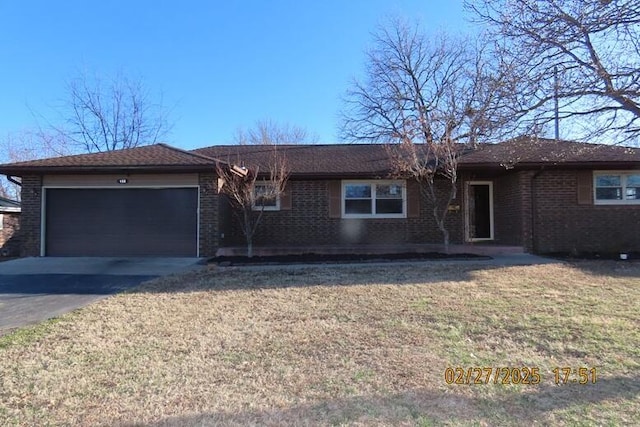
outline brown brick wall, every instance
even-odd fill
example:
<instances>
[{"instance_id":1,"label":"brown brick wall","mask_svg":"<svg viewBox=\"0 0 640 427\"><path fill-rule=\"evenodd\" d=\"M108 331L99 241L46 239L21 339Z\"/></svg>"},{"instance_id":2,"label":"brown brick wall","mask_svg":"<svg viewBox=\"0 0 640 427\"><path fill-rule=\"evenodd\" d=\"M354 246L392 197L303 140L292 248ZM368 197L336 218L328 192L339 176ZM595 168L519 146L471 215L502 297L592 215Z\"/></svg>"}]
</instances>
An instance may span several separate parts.
<instances>
[{"instance_id":1,"label":"brown brick wall","mask_svg":"<svg viewBox=\"0 0 640 427\"><path fill-rule=\"evenodd\" d=\"M218 218L218 198L216 182L216 178L213 172L211 173L203 173L199 174L200 197L199 242L200 248L199 255L202 257L214 256L219 245Z\"/></svg>"},{"instance_id":2,"label":"brown brick wall","mask_svg":"<svg viewBox=\"0 0 640 427\"><path fill-rule=\"evenodd\" d=\"M507 245L523 245L523 234L522 230L523 224L523 210L521 180L520 174L515 173L510 174L499 177L494 180L494 236L496 243Z\"/></svg>"},{"instance_id":3,"label":"brown brick wall","mask_svg":"<svg viewBox=\"0 0 640 427\"><path fill-rule=\"evenodd\" d=\"M494 178L494 231L495 243L503 245L523 246L529 252L533 251L532 242L532 222L531 218L532 206L532 180L537 171L508 171L504 174Z\"/></svg>"},{"instance_id":4,"label":"brown brick wall","mask_svg":"<svg viewBox=\"0 0 640 427\"><path fill-rule=\"evenodd\" d=\"M299 181L290 181L292 203L292 210L265 211L254 241L255 246L289 246L365 244L430 243L442 243L442 236L435 223L432 212L424 198L421 200L420 217L399 219L342 219L329 217L329 192L328 181L313 180ZM463 214L461 210L448 214L447 222L451 243L462 243L462 235ZM244 245L245 241L238 225L238 220L234 216L232 220L231 233L227 233L224 240L226 246ZM460 190L454 204L460 204L462 193Z\"/></svg>"},{"instance_id":5,"label":"brown brick wall","mask_svg":"<svg viewBox=\"0 0 640 427\"><path fill-rule=\"evenodd\" d=\"M21 199L21 204L22 210L19 237L21 245L20 256L40 256L40 246L41 236L40 232L41 226L42 184L42 176L22 176Z\"/></svg>"},{"instance_id":6,"label":"brown brick wall","mask_svg":"<svg viewBox=\"0 0 640 427\"><path fill-rule=\"evenodd\" d=\"M614 253L622 251L640 251L640 205L577 205L577 171L544 171L535 180L536 201L535 206L536 215L535 226L535 251L540 253L563 252L591 252Z\"/></svg>"}]
</instances>

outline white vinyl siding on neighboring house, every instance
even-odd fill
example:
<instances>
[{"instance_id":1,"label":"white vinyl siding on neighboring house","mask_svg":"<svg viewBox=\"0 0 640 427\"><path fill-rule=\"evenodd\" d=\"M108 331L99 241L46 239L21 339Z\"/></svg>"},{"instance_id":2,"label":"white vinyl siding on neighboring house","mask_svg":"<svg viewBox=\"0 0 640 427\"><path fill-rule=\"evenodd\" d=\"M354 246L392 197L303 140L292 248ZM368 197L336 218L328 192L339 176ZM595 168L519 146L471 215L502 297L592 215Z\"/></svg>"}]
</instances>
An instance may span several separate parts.
<instances>
[{"instance_id":1,"label":"white vinyl siding on neighboring house","mask_svg":"<svg viewBox=\"0 0 640 427\"><path fill-rule=\"evenodd\" d=\"M604 171L594 173L594 196L595 204L640 204L640 171Z\"/></svg>"}]
</instances>

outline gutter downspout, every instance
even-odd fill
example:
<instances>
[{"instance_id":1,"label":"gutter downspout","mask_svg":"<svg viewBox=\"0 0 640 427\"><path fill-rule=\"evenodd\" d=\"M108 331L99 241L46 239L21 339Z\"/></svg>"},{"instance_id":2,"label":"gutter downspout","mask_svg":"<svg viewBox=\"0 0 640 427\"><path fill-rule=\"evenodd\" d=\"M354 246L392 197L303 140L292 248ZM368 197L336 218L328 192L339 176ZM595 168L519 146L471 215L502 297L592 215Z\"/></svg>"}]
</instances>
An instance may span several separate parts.
<instances>
[{"instance_id":1,"label":"gutter downspout","mask_svg":"<svg viewBox=\"0 0 640 427\"><path fill-rule=\"evenodd\" d=\"M543 173L545 169L544 164L539 170L535 172L531 179L530 183L531 187L531 219L530 217L531 225L531 239L532 251L534 254L537 253L537 247L535 219L537 208L537 202L536 204L537 196L536 191L535 180Z\"/></svg>"},{"instance_id":2,"label":"gutter downspout","mask_svg":"<svg viewBox=\"0 0 640 427\"><path fill-rule=\"evenodd\" d=\"M6 175L6 177L8 181L21 187L22 185L22 183L21 182L16 180L12 175Z\"/></svg>"}]
</instances>

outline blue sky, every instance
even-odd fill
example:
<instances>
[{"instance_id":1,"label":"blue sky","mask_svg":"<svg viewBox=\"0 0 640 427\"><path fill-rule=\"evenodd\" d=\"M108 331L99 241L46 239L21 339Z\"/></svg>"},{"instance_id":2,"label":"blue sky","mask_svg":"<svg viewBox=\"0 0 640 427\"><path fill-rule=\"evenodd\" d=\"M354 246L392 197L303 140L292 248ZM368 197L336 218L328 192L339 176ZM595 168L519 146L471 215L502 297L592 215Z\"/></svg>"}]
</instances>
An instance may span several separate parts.
<instances>
[{"instance_id":1,"label":"blue sky","mask_svg":"<svg viewBox=\"0 0 640 427\"><path fill-rule=\"evenodd\" d=\"M52 107L65 97L65 83L83 70L109 75L119 72L141 79L153 94L162 95L174 126L166 141L186 149L231 142L235 129L266 119L303 126L318 136L319 142L337 142L337 117L342 106L341 99L352 78L362 74L364 66L364 52L370 42L370 33L389 15L418 18L427 29L465 30L469 25L464 18L462 0L440 0L206 1L157 1L0 0L0 137L36 126L32 111L51 121L57 120Z\"/></svg>"}]
</instances>

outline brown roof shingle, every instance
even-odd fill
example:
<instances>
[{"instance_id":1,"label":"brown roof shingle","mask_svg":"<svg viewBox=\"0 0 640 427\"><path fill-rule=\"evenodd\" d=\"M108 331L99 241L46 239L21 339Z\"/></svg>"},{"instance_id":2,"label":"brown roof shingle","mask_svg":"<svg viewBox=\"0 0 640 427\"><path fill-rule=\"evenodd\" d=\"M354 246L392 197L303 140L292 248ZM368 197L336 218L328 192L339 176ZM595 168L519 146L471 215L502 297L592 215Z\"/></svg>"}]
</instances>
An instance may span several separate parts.
<instances>
[{"instance_id":1,"label":"brown roof shingle","mask_svg":"<svg viewBox=\"0 0 640 427\"><path fill-rule=\"evenodd\" d=\"M388 155L384 144L324 144L304 145L279 145L275 147L280 153L284 153L290 170L296 175L311 175L315 176L334 175L339 175L343 176L368 174L373 175L388 173L389 168ZM269 162L273 155L274 146L264 145L219 145L193 150L193 152L207 156L217 158L228 163L242 165L249 167L257 165L261 171L267 169Z\"/></svg>"},{"instance_id":2,"label":"brown roof shingle","mask_svg":"<svg viewBox=\"0 0 640 427\"><path fill-rule=\"evenodd\" d=\"M156 144L147 146L115 151L68 156L0 165L0 173L15 175L30 173L83 173L130 170L147 171L188 171L211 170L217 161L253 167L258 166L261 171L266 171L275 146L257 145L220 145L186 151L163 144ZM590 144L534 138L519 138L496 144L480 144L477 149L466 152L460 159L460 167L465 169L480 168L528 168L542 165L561 167L619 167L640 168L640 148ZM277 145L274 149L285 155L292 174L298 176L329 177L353 177L358 176L381 177L386 176L390 168L388 151L384 144L325 144L321 145Z\"/></svg>"},{"instance_id":3,"label":"brown roof shingle","mask_svg":"<svg viewBox=\"0 0 640 427\"><path fill-rule=\"evenodd\" d=\"M65 156L0 165L0 172L9 174L23 171L44 172L98 171L129 169L156 170L206 169L215 164L215 160L200 154L182 150L165 144L155 144L146 146L113 151Z\"/></svg>"},{"instance_id":4,"label":"brown roof shingle","mask_svg":"<svg viewBox=\"0 0 640 427\"><path fill-rule=\"evenodd\" d=\"M635 148L611 145L581 143L570 141L561 141L539 138L522 137L495 144L480 144L477 149L463 156L460 163L465 166L517 166L522 167L534 165L564 165L569 166L574 165L632 163L640 164L640 148Z\"/></svg>"},{"instance_id":5,"label":"brown roof shingle","mask_svg":"<svg viewBox=\"0 0 640 427\"><path fill-rule=\"evenodd\" d=\"M618 165L627 165L631 167L640 167L640 148L592 144L536 138L518 138L496 144L480 144L476 149L467 151L460 159L460 168L497 167L529 167L542 165L553 166ZM283 145L276 148L285 154L291 171L297 175L367 175L384 176L390 169L388 150L384 144L336 144L332 145ZM193 150L193 152L220 159L232 163L249 166L257 165L262 169L266 168L268 160L272 154L273 146L237 146L222 145Z\"/></svg>"}]
</instances>

